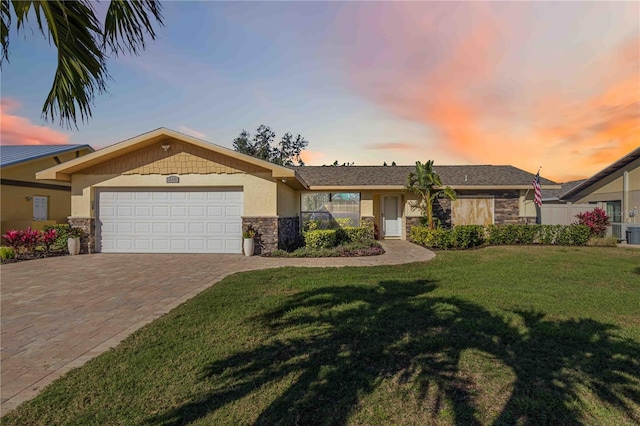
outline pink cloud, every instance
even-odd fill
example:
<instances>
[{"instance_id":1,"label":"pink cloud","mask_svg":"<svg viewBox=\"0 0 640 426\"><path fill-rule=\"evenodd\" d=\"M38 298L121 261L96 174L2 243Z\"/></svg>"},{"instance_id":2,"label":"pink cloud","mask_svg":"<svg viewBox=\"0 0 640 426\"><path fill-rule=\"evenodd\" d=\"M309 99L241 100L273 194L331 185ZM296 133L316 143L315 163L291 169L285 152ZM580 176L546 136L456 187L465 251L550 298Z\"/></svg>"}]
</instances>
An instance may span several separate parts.
<instances>
[{"instance_id":1,"label":"pink cloud","mask_svg":"<svg viewBox=\"0 0 640 426\"><path fill-rule=\"evenodd\" d=\"M27 118L21 117L12 113L21 106L17 100L9 98L4 98L0 100L0 137L2 145L45 145L68 144L70 135L44 126L39 126L30 122Z\"/></svg>"},{"instance_id":2,"label":"pink cloud","mask_svg":"<svg viewBox=\"0 0 640 426\"><path fill-rule=\"evenodd\" d=\"M300 155L303 162L308 165L320 165L321 161L325 156L324 152L305 150L303 150Z\"/></svg>"},{"instance_id":3,"label":"pink cloud","mask_svg":"<svg viewBox=\"0 0 640 426\"><path fill-rule=\"evenodd\" d=\"M179 128L180 132L200 139L204 139L206 136L205 134L187 127L185 126L180 126Z\"/></svg>"},{"instance_id":4,"label":"pink cloud","mask_svg":"<svg viewBox=\"0 0 640 426\"><path fill-rule=\"evenodd\" d=\"M618 42L602 43L602 33L586 32L583 25L570 28L565 21L555 27L533 11L531 4L511 4L498 7L485 3L377 3L341 16L341 37L348 74L344 77L352 89L396 117L425 125L433 136L428 141L416 143L416 152L432 146L457 157L463 162L490 164L509 164L534 172L542 164L544 176L559 180L589 176L637 147L640 130L640 73L637 25L627 25L626 33L616 28ZM556 9L557 14L584 13L594 16L615 9L616 16L637 14L638 6L597 6L564 5ZM358 28L375 27L375 31L363 33ZM538 41L556 38L556 43Z\"/></svg>"}]
</instances>

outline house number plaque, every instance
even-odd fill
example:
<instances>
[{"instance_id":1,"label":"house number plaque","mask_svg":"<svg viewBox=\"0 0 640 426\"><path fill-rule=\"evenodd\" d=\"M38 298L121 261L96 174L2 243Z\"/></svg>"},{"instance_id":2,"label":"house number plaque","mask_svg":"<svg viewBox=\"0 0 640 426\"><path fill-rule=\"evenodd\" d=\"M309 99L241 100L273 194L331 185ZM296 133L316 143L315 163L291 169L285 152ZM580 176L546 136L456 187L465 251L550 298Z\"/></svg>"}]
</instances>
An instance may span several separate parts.
<instances>
[{"instance_id":1,"label":"house number plaque","mask_svg":"<svg viewBox=\"0 0 640 426\"><path fill-rule=\"evenodd\" d=\"M168 176L166 179L166 183L179 183L180 179L179 176Z\"/></svg>"}]
</instances>

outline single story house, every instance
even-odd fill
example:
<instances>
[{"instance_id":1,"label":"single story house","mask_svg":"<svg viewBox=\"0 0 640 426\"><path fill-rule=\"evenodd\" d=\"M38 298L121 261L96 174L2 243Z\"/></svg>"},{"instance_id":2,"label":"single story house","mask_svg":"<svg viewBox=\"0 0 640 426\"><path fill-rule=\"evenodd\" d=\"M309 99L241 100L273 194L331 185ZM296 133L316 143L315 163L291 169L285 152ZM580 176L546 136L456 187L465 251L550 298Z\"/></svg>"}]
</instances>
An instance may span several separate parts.
<instances>
[{"instance_id":1,"label":"single story house","mask_svg":"<svg viewBox=\"0 0 640 426\"><path fill-rule=\"evenodd\" d=\"M561 201L584 204L590 204L603 203L612 223L640 223L640 176L640 146L623 157L579 184L562 193L559 197Z\"/></svg>"},{"instance_id":2,"label":"single story house","mask_svg":"<svg viewBox=\"0 0 640 426\"><path fill-rule=\"evenodd\" d=\"M257 231L259 249L266 252L285 246L300 235L302 222L313 219L351 218L354 224L376 224L383 238L406 239L411 226L419 223L420 212L410 206L416 198L403 190L407 176L415 166L282 167L169 129L161 128L37 173L37 178L71 183L71 223L84 229L87 235L83 242L83 252L241 253L241 232L250 227ZM532 184L533 174L510 166L436 166L443 182L458 191L459 199L455 201L442 200L436 212L443 222L455 224L476 223L535 223ZM542 178L543 189L558 189L558 184Z\"/></svg>"},{"instance_id":3,"label":"single story house","mask_svg":"<svg viewBox=\"0 0 640 426\"><path fill-rule=\"evenodd\" d=\"M46 224L67 223L67 219L70 214L71 186L69 182L61 182L36 180L36 173L55 165L77 158L94 151L89 145L2 145L0 149L0 215L1 221L0 230L2 234L11 229L25 229L29 227L40 230Z\"/></svg>"}]
</instances>

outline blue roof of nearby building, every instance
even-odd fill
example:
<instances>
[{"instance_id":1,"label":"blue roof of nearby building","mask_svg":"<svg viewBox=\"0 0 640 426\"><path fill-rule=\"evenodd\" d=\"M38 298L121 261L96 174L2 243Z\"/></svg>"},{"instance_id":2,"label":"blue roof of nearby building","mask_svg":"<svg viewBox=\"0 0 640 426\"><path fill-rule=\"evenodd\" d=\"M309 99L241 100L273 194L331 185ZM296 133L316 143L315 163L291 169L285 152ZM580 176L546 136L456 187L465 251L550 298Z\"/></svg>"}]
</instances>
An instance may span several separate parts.
<instances>
[{"instance_id":1,"label":"blue roof of nearby building","mask_svg":"<svg viewBox=\"0 0 640 426\"><path fill-rule=\"evenodd\" d=\"M69 144L64 145L4 145L0 146L0 167L3 167L41 158L47 157L72 151L88 148L92 151L95 151L89 145Z\"/></svg>"}]
</instances>

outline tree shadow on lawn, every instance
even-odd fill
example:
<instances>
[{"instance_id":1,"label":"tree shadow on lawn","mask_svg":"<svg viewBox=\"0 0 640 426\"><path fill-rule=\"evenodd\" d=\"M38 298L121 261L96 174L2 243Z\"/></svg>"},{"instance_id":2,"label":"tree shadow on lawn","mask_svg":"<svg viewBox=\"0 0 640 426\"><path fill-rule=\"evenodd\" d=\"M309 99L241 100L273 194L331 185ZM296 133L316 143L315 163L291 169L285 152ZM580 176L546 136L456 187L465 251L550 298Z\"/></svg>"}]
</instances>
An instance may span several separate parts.
<instances>
[{"instance_id":1,"label":"tree shadow on lawn","mask_svg":"<svg viewBox=\"0 0 640 426\"><path fill-rule=\"evenodd\" d=\"M372 392L387 378L412 385L420 399L430 406L431 421L436 422L441 410L447 409L454 424L463 425L481 424L479 408L474 402L478 392L491 392L495 389L484 389L460 372L459 363L463 351L472 349L489 354L512 370L512 391L504 396L505 405L496 412L494 424L580 424L583 414L578 401L586 389L599 400L617 406L631 421L639 422L640 382L638 376L640 344L613 335L615 327L589 319L551 321L540 313L525 311L491 313L479 306L454 297L435 297L430 294L437 286L427 281L408 282L381 282L377 287L335 286L299 293L285 300L279 309L253 320L261 321L272 338L269 343L211 364L203 373L202 380L211 381L214 390L198 400L150 419L149 424L184 424L204 417L222 407L248 395L263 386L285 379L292 381L258 416L255 424L344 424L362 397ZM392 415L394 407L385 407Z\"/></svg>"}]
</instances>

